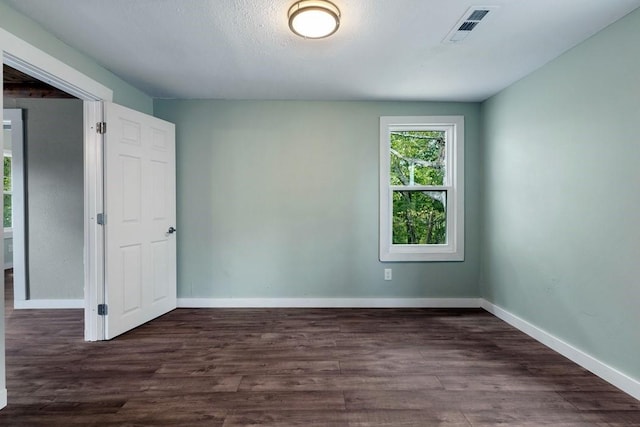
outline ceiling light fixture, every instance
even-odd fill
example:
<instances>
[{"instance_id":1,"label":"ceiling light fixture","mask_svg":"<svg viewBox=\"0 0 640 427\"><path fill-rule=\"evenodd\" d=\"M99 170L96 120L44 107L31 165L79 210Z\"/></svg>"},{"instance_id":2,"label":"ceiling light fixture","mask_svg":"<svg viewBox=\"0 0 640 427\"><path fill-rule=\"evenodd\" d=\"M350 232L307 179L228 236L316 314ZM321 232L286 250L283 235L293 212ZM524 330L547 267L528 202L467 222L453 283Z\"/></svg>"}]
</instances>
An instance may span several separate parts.
<instances>
[{"instance_id":1,"label":"ceiling light fixture","mask_svg":"<svg viewBox=\"0 0 640 427\"><path fill-rule=\"evenodd\" d=\"M340 11L336 5L329 1L325 0L300 0L293 4L288 11L289 25L292 32L302 37L310 39L318 39L327 37L333 34L338 30L340 22Z\"/></svg>"}]
</instances>

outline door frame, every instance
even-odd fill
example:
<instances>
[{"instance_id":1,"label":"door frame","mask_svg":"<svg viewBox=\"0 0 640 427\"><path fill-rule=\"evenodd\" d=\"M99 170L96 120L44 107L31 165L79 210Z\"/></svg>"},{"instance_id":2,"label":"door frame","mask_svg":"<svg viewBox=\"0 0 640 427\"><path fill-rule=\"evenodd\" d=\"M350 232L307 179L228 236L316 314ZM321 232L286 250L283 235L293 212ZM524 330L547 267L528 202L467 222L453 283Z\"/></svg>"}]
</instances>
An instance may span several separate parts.
<instances>
[{"instance_id":1,"label":"door frame","mask_svg":"<svg viewBox=\"0 0 640 427\"><path fill-rule=\"evenodd\" d=\"M26 299L26 271L25 246L26 242L25 225L25 200L24 181L23 177L24 173L24 161L23 118L21 109L3 109L3 127L6 121L10 121L11 125L12 153L12 162L11 166L12 174L11 182L12 188L12 230L13 258L12 263L13 267L14 295L14 308L25 303ZM7 263L5 259L4 266L6 270ZM15 126L19 123L18 127Z\"/></svg>"},{"instance_id":2,"label":"door frame","mask_svg":"<svg viewBox=\"0 0 640 427\"><path fill-rule=\"evenodd\" d=\"M96 103L90 101L113 101L112 90L59 60L0 27L0 51L3 63L8 65L75 96L84 101L84 116L83 120L84 134L84 272L84 336L87 341L101 340L104 336L104 320L102 316L98 316L97 309L98 304L103 302L104 296L103 286L104 278L104 245L102 227L97 224L96 217L103 209L103 159L102 140L94 129L102 114L96 107ZM0 242L3 238L3 230L0 228ZM0 122L3 114L0 108ZM4 328L4 318L0 324ZM2 373L4 367L0 367Z\"/></svg>"}]
</instances>

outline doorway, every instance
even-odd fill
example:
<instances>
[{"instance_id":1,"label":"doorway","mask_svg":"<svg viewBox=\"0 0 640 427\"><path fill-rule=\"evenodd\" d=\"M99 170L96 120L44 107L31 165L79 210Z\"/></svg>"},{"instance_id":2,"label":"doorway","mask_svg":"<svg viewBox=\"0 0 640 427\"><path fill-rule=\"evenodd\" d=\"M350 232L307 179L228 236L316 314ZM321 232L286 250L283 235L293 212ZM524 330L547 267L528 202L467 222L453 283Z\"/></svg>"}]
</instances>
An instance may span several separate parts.
<instances>
[{"instance_id":1,"label":"doorway","mask_svg":"<svg viewBox=\"0 0 640 427\"><path fill-rule=\"evenodd\" d=\"M5 268L13 266L15 308L84 308L83 225L83 102L65 92L44 83L5 64L3 68L4 96L5 175L4 216Z\"/></svg>"},{"instance_id":2,"label":"doorway","mask_svg":"<svg viewBox=\"0 0 640 427\"><path fill-rule=\"evenodd\" d=\"M46 83L83 101L83 146L84 150L83 161L84 186L83 191L83 238L84 242L83 259L84 319L85 340L92 341L100 339L100 335L102 319L86 307L96 307L101 298L99 284L102 278L102 254L103 242L98 227L95 222L96 212L101 212L102 206L101 181L102 177L102 167L101 150L96 142L95 127L88 124L87 119L93 111L93 101L111 101L113 96L112 91L56 59L8 33L0 32L0 40L3 50L3 63L27 75Z\"/></svg>"},{"instance_id":3,"label":"doorway","mask_svg":"<svg viewBox=\"0 0 640 427\"><path fill-rule=\"evenodd\" d=\"M0 28L0 45L4 64L64 91L83 101L83 196L84 328L86 341L108 339L176 308L177 293L176 280L176 264L175 143L175 126L171 123L112 103L113 92L80 72ZM7 394L4 371L4 318L0 315L0 408L6 406ZM118 238L123 236L138 238L134 243ZM125 329L110 328L117 323Z\"/></svg>"}]
</instances>

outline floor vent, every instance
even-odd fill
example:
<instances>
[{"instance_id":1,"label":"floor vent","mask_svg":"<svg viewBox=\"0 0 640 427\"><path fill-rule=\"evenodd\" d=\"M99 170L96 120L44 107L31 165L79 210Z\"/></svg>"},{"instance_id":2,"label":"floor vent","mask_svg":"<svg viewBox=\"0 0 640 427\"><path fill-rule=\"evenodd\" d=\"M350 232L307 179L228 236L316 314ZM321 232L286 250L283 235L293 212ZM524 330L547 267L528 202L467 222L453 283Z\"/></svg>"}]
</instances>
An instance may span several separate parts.
<instances>
[{"instance_id":1,"label":"floor vent","mask_svg":"<svg viewBox=\"0 0 640 427\"><path fill-rule=\"evenodd\" d=\"M488 14L497 8L496 6L471 6L453 28L443 41L445 43L457 43L461 42L468 37L468 36Z\"/></svg>"}]
</instances>

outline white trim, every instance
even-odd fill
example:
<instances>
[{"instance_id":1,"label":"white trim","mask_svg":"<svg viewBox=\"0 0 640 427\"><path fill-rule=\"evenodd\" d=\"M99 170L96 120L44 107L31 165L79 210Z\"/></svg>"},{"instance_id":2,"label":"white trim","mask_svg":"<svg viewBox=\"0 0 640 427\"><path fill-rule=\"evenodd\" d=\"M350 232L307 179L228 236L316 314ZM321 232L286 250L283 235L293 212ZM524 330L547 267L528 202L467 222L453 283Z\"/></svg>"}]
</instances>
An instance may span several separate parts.
<instances>
[{"instance_id":1,"label":"white trim","mask_svg":"<svg viewBox=\"0 0 640 427\"><path fill-rule=\"evenodd\" d=\"M634 379L597 359L557 337L519 317L500 307L486 300L481 299L481 307L492 314L530 336L555 351L564 356L635 398L640 400L640 381Z\"/></svg>"},{"instance_id":2,"label":"white trim","mask_svg":"<svg viewBox=\"0 0 640 427\"><path fill-rule=\"evenodd\" d=\"M88 196L96 196L96 191L87 189L87 185L98 185L101 190L101 176L94 179L86 179L96 176L101 170L96 161L101 160L95 155L95 150L86 136L91 132L92 126L87 113L92 108L87 106L88 101L113 101L113 91L79 71L30 44L0 27L0 51L4 63L75 96L85 101L85 115L84 120L85 138L84 142L85 160L85 188L84 247L85 275L85 340L92 341L99 339L101 333L100 326L103 320L98 318L94 302L96 295L100 293L101 283L93 282L87 283L86 280L94 279L100 275L95 273L100 267L90 269L86 264L103 255L89 252L96 249L98 231L89 236L89 229L98 227L89 215L92 209L99 204L97 200L87 199Z\"/></svg>"},{"instance_id":3,"label":"white trim","mask_svg":"<svg viewBox=\"0 0 640 427\"><path fill-rule=\"evenodd\" d=\"M14 292L14 301L24 301L27 299L26 290L26 269L25 202L24 171L24 132L23 113L22 109L3 109L3 121L11 121L12 155L12 224L11 235L13 238L13 255L12 262L14 270L13 286Z\"/></svg>"},{"instance_id":4,"label":"white trim","mask_svg":"<svg viewBox=\"0 0 640 427\"><path fill-rule=\"evenodd\" d=\"M178 298L177 303L178 308L480 308L481 299L477 298Z\"/></svg>"},{"instance_id":5,"label":"white trim","mask_svg":"<svg viewBox=\"0 0 640 427\"><path fill-rule=\"evenodd\" d=\"M85 305L84 299L30 299L22 301L15 301L14 309L83 309Z\"/></svg>"},{"instance_id":6,"label":"white trim","mask_svg":"<svg viewBox=\"0 0 640 427\"><path fill-rule=\"evenodd\" d=\"M95 131L96 123L103 120L102 102L96 102L84 101L84 108L84 248L84 267L85 327L85 341L95 341L104 339L105 318L97 313L98 304L104 303L104 233L103 226L97 224L97 214L104 212L103 199L103 138Z\"/></svg>"},{"instance_id":7,"label":"white trim","mask_svg":"<svg viewBox=\"0 0 640 427\"><path fill-rule=\"evenodd\" d=\"M28 43L0 27L0 47L3 52L3 62L38 79L84 100L106 100L111 101L113 97L113 91L59 60Z\"/></svg>"},{"instance_id":8,"label":"white trim","mask_svg":"<svg viewBox=\"0 0 640 427\"><path fill-rule=\"evenodd\" d=\"M1 409L7 406L7 390L5 387L4 389L0 389L0 409Z\"/></svg>"}]
</instances>

